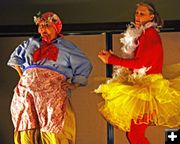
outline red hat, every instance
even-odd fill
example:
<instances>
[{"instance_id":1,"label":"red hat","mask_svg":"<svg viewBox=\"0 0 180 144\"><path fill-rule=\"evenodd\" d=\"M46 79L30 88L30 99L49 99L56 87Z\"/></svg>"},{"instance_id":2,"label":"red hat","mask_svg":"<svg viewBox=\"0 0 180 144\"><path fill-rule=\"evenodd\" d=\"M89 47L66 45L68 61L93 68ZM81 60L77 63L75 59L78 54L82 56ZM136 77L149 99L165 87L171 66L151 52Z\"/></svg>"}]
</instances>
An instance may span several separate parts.
<instances>
[{"instance_id":1,"label":"red hat","mask_svg":"<svg viewBox=\"0 0 180 144\"><path fill-rule=\"evenodd\" d=\"M38 17L34 16L34 21L37 26L41 21L44 21L48 24L52 24L55 29L57 33L61 33L60 32L62 29L62 23L60 19L57 14L56 14L52 12L46 12L44 13L40 16Z\"/></svg>"}]
</instances>

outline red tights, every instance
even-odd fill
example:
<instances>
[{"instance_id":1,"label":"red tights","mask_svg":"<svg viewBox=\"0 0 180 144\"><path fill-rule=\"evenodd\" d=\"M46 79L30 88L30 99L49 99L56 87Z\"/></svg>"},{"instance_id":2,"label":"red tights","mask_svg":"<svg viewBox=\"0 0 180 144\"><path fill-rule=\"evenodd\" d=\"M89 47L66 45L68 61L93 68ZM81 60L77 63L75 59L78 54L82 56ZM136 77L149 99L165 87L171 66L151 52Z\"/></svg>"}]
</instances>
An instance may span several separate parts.
<instances>
[{"instance_id":1,"label":"red tights","mask_svg":"<svg viewBox=\"0 0 180 144\"><path fill-rule=\"evenodd\" d=\"M148 140L145 136L145 131L148 126L147 124L135 124L134 121L131 121L131 125L130 132L127 133L128 140L130 141L130 144L150 144Z\"/></svg>"}]
</instances>

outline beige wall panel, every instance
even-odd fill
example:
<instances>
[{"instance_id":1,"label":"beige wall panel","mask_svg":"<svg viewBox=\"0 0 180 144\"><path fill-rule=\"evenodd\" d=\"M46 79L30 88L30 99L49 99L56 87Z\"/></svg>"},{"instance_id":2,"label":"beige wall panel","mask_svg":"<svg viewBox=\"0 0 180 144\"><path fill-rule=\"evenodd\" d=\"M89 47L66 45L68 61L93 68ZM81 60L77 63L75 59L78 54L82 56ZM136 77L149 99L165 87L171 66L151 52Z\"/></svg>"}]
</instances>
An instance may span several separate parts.
<instances>
[{"instance_id":1,"label":"beige wall panel","mask_svg":"<svg viewBox=\"0 0 180 144\"><path fill-rule=\"evenodd\" d=\"M102 81L103 78L105 78L105 65L99 60L97 56L99 51L105 47L105 39L104 35L82 35L80 36L66 36L66 39L68 39L74 42L78 47L82 49L90 60L92 62L93 68L92 72L89 78L89 82L87 86L85 87L79 88L72 93L72 96L71 101L74 108L75 114L76 112L77 128L77 144L105 144L106 142L106 122L101 116L98 111L97 104L100 102L101 98L100 96L93 93L93 90L98 87L98 86Z\"/></svg>"},{"instance_id":2,"label":"beige wall panel","mask_svg":"<svg viewBox=\"0 0 180 144\"><path fill-rule=\"evenodd\" d=\"M180 62L180 32L170 32L172 33L167 32L165 33L160 33L161 39L162 37L162 42L164 49L164 65L166 65L178 63Z\"/></svg>"}]
</instances>

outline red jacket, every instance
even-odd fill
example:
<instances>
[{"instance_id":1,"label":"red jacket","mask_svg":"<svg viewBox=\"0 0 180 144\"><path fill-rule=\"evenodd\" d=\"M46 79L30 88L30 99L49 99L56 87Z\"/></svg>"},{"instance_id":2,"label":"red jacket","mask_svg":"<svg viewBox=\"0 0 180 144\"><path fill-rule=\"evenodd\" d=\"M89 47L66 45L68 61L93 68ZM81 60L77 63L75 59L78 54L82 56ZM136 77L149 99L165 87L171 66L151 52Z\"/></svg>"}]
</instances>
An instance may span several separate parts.
<instances>
[{"instance_id":1,"label":"red jacket","mask_svg":"<svg viewBox=\"0 0 180 144\"><path fill-rule=\"evenodd\" d=\"M139 41L139 45L136 49L135 54L135 58L131 59L123 59L117 56L113 55L109 57L108 62L110 64L118 65L126 67L132 69L138 69L144 67L142 66L148 67L152 66L151 67L147 73L148 74L153 74L162 73L163 57L163 50L161 40L159 35L157 31L152 27L151 28L147 28L142 34L138 40Z\"/></svg>"}]
</instances>

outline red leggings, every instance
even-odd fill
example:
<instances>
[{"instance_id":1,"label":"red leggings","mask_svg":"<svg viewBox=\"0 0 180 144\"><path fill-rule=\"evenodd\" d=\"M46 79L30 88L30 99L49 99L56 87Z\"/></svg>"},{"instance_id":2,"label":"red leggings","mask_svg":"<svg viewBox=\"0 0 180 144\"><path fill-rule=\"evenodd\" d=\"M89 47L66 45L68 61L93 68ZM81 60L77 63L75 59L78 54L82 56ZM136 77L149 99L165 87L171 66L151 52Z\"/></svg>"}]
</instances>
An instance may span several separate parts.
<instances>
[{"instance_id":1,"label":"red leggings","mask_svg":"<svg viewBox=\"0 0 180 144\"><path fill-rule=\"evenodd\" d=\"M150 144L148 140L145 136L145 131L148 126L147 124L135 124L133 120L132 119L131 124L130 132L127 133L128 140L130 141L130 144Z\"/></svg>"}]
</instances>

